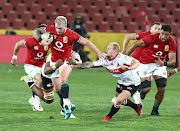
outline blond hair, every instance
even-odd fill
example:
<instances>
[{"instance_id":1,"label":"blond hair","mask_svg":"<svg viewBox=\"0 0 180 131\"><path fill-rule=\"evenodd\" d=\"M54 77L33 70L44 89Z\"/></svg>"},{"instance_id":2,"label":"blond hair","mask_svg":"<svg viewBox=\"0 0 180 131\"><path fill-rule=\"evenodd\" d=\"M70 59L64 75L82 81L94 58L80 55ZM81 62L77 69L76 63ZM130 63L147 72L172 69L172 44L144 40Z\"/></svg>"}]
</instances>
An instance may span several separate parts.
<instances>
[{"instance_id":1,"label":"blond hair","mask_svg":"<svg viewBox=\"0 0 180 131\"><path fill-rule=\"evenodd\" d=\"M112 43L108 43L113 45L113 50L118 50L116 51L120 52L120 48L119 44L115 42L110 42Z\"/></svg>"},{"instance_id":2,"label":"blond hair","mask_svg":"<svg viewBox=\"0 0 180 131\"><path fill-rule=\"evenodd\" d=\"M55 20L54 19L54 23L58 23L56 24L61 25L64 24L62 25L67 25L67 21L66 17L62 16L57 16Z\"/></svg>"}]
</instances>

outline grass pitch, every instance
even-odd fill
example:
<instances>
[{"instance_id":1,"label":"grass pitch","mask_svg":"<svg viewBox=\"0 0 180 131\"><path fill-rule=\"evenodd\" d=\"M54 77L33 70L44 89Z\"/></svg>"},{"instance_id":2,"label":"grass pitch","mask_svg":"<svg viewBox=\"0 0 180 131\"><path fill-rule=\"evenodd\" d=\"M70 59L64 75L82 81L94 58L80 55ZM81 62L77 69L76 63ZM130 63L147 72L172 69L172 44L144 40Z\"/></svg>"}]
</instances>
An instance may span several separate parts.
<instances>
[{"instance_id":1,"label":"grass pitch","mask_svg":"<svg viewBox=\"0 0 180 131\"><path fill-rule=\"evenodd\" d=\"M154 97L157 89L153 80L152 84L152 88L143 101L144 106L142 110L142 116L137 116L134 110L129 107L123 106L110 122L103 122L101 121L105 116L109 112L112 105L111 100L115 95L116 84L117 82L116 78L112 77L105 69L90 69L82 70L74 69L71 74L68 82L70 86L70 98L72 103L76 105L76 109L73 113L78 119L73 119L65 120L60 114L60 110L59 99L57 94L55 94L55 101L51 104L46 104L41 101L44 111L42 112L32 111L32 107L29 105L28 100L31 96L31 91L25 83L20 81L20 77L25 74L23 67L23 64L19 64L18 67L14 67L10 64L4 64L0 63L0 89L1 93L0 98L0 130L13 130L18 131L23 130L27 131L34 130L54 130L63 131L91 131L126 130L137 130L135 131L143 130L141 131L148 130L154 131L165 130L180 130L180 111L176 108L180 107L179 101L180 97L180 86L179 88L180 80L180 74L175 74L172 78L168 79L168 83L164 99L159 109L160 116L150 116L154 101ZM54 117L54 119L49 119L50 115Z\"/></svg>"}]
</instances>

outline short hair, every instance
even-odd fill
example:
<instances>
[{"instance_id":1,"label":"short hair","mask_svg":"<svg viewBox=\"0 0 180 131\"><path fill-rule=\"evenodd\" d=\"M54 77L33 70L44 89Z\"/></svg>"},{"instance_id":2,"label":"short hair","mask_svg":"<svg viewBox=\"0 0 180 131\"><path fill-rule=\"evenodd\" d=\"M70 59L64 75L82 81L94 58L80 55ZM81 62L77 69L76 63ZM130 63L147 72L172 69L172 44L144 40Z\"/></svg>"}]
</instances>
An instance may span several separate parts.
<instances>
[{"instance_id":1,"label":"short hair","mask_svg":"<svg viewBox=\"0 0 180 131\"><path fill-rule=\"evenodd\" d=\"M113 44L113 50L117 49L118 52L120 52L120 48L119 44L115 42L112 42L108 44Z\"/></svg>"},{"instance_id":2,"label":"short hair","mask_svg":"<svg viewBox=\"0 0 180 131\"><path fill-rule=\"evenodd\" d=\"M166 24L162 26L161 29L161 30L165 31L169 31L167 32L171 33L171 29L172 30L170 25L168 24Z\"/></svg>"},{"instance_id":3,"label":"short hair","mask_svg":"<svg viewBox=\"0 0 180 131\"><path fill-rule=\"evenodd\" d=\"M67 21L66 17L62 16L57 16L55 20L54 19L54 23L57 23L59 25L64 24L62 25L67 25Z\"/></svg>"},{"instance_id":4,"label":"short hair","mask_svg":"<svg viewBox=\"0 0 180 131\"><path fill-rule=\"evenodd\" d=\"M161 25L161 23L159 22L155 22L151 25L153 26L154 25Z\"/></svg>"}]
</instances>

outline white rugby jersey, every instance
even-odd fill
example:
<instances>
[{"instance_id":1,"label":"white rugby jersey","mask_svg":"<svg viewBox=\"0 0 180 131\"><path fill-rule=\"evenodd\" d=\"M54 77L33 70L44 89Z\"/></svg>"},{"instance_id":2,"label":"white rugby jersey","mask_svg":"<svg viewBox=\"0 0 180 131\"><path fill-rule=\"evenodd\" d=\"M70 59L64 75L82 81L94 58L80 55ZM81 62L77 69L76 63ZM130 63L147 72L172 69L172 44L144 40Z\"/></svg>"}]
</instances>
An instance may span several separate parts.
<instances>
[{"instance_id":1,"label":"white rugby jersey","mask_svg":"<svg viewBox=\"0 0 180 131\"><path fill-rule=\"evenodd\" d=\"M136 72L135 70L130 70L126 71L121 69L122 65L127 65L125 66L131 65L131 61L134 59L126 55L124 55L120 53L113 59L111 60L106 59L108 58L103 59L93 62L93 65L96 67L104 67L110 72L112 76L116 77L118 79L118 83L121 84L126 85L124 86L134 85L136 86L140 84L140 78Z\"/></svg>"}]
</instances>

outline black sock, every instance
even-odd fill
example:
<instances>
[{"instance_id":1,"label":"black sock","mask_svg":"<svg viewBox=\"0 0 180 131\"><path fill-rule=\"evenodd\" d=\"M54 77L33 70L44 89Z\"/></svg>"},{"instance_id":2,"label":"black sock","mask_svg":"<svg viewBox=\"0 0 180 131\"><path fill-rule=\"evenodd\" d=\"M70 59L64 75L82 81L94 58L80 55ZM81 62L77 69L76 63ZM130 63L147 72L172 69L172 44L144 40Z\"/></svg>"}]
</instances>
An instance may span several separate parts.
<instances>
[{"instance_id":1,"label":"black sock","mask_svg":"<svg viewBox=\"0 0 180 131\"><path fill-rule=\"evenodd\" d=\"M67 84L61 85L61 93L63 98L68 98L69 96L68 97L69 93L69 87L68 83L65 83Z\"/></svg>"},{"instance_id":2,"label":"black sock","mask_svg":"<svg viewBox=\"0 0 180 131\"><path fill-rule=\"evenodd\" d=\"M117 113L120 108L113 107L115 106L113 104L112 107L108 115L106 115L110 117L110 118Z\"/></svg>"},{"instance_id":3,"label":"black sock","mask_svg":"<svg viewBox=\"0 0 180 131\"><path fill-rule=\"evenodd\" d=\"M62 108L63 110L63 98L61 93L57 93L60 99L61 110Z\"/></svg>"},{"instance_id":4,"label":"black sock","mask_svg":"<svg viewBox=\"0 0 180 131\"><path fill-rule=\"evenodd\" d=\"M124 106L127 106L131 107L135 110L139 109L138 108L137 104L133 103L132 101L128 99L127 102L128 103Z\"/></svg>"},{"instance_id":5,"label":"black sock","mask_svg":"<svg viewBox=\"0 0 180 131\"><path fill-rule=\"evenodd\" d=\"M36 94L33 90L32 93L32 95L34 98Z\"/></svg>"},{"instance_id":6,"label":"black sock","mask_svg":"<svg viewBox=\"0 0 180 131\"><path fill-rule=\"evenodd\" d=\"M140 93L141 100L142 99L144 99L146 95L147 94L142 91Z\"/></svg>"},{"instance_id":7,"label":"black sock","mask_svg":"<svg viewBox=\"0 0 180 131\"><path fill-rule=\"evenodd\" d=\"M141 86L140 86L137 91L140 93L142 88Z\"/></svg>"}]
</instances>

